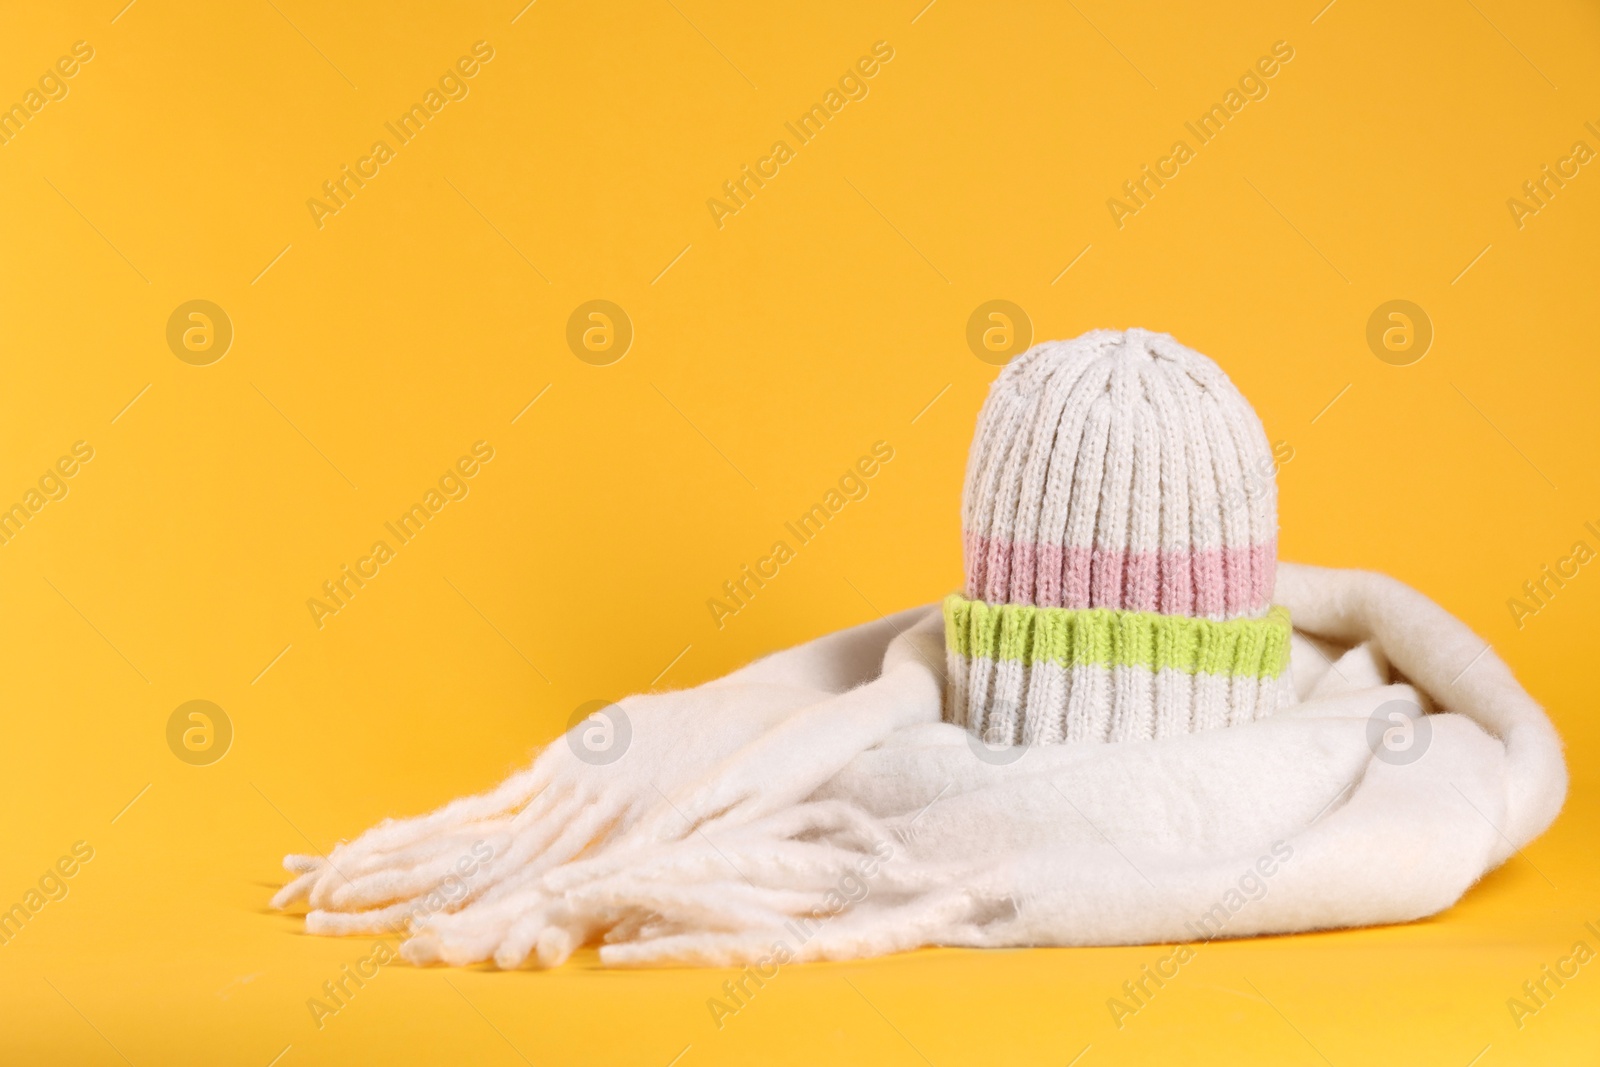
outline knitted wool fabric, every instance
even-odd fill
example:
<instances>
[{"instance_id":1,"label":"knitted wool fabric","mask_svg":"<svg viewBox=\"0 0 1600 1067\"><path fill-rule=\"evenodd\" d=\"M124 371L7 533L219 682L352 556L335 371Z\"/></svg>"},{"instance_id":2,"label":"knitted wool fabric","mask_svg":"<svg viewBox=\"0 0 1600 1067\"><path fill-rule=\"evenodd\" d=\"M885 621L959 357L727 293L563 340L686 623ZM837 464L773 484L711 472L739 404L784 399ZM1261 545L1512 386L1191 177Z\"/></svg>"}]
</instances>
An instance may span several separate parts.
<instances>
[{"instance_id":1,"label":"knitted wool fabric","mask_svg":"<svg viewBox=\"0 0 1600 1067\"><path fill-rule=\"evenodd\" d=\"M1096 330L1071 341L1041 343L1011 362L994 382L980 415L968 462L963 502L966 595L952 594L944 603L948 673L944 717L993 744L1045 744L1150 739L1248 722L1275 712L1286 692L1290 627L1287 611L1271 607L1276 559L1276 497L1273 453L1255 411L1215 363L1163 333Z\"/></svg>"}]
</instances>

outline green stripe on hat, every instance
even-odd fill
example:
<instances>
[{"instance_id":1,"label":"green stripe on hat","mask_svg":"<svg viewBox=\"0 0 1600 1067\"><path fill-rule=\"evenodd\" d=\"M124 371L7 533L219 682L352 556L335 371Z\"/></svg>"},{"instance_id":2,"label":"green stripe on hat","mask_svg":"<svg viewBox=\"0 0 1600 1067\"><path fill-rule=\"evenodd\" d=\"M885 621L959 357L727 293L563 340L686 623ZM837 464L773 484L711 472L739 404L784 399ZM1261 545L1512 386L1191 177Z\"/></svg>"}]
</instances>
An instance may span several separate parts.
<instances>
[{"instance_id":1,"label":"green stripe on hat","mask_svg":"<svg viewBox=\"0 0 1600 1067\"><path fill-rule=\"evenodd\" d=\"M943 602L947 646L961 656L1024 664L1052 663L1068 669L1078 666L1129 667L1267 679L1279 677L1288 665L1291 627L1288 610L1274 605L1264 616L1223 621L1125 610L1046 608L1017 604L991 604L952 594Z\"/></svg>"}]
</instances>

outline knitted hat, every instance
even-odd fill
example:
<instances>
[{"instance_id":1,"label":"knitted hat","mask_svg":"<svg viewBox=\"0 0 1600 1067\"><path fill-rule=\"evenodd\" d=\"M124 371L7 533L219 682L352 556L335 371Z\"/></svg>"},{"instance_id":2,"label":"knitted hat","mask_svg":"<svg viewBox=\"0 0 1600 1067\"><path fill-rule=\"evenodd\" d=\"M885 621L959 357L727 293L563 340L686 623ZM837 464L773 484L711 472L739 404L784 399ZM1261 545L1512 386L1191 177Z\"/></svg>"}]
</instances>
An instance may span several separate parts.
<instances>
[{"instance_id":1,"label":"knitted hat","mask_svg":"<svg viewBox=\"0 0 1600 1067\"><path fill-rule=\"evenodd\" d=\"M963 499L966 593L949 595L944 606L949 677L943 714L993 745L1151 739L1244 723L1274 713L1286 691L1290 626L1287 611L1271 606L1276 556L1276 496L1273 453L1255 412L1216 363L1162 333L1096 330L1071 341L1040 343L1008 364L990 388L969 455Z\"/></svg>"}]
</instances>

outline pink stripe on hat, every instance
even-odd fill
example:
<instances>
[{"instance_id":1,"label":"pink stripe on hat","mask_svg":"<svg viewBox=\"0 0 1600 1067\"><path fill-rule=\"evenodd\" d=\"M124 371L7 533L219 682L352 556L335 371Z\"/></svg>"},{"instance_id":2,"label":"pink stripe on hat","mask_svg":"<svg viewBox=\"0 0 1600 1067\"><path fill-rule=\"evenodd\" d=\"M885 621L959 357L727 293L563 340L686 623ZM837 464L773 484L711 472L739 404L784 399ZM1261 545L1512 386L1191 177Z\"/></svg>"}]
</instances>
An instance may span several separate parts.
<instances>
[{"instance_id":1,"label":"pink stripe on hat","mask_svg":"<svg viewBox=\"0 0 1600 1067\"><path fill-rule=\"evenodd\" d=\"M1043 607L1104 608L1213 617L1258 616L1270 606L1274 583L1276 540L1228 549L1128 552L995 540L967 533L967 559L986 569L976 573L996 576L994 580L968 582L966 596L995 602L1030 603Z\"/></svg>"}]
</instances>

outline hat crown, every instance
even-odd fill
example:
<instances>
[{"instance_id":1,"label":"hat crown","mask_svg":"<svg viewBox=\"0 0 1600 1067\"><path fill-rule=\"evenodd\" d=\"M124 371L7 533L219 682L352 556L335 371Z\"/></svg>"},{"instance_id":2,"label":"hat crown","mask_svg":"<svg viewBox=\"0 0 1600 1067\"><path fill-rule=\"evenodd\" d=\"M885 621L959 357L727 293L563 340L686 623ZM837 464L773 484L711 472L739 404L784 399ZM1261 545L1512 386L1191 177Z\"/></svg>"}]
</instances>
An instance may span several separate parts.
<instances>
[{"instance_id":1,"label":"hat crown","mask_svg":"<svg viewBox=\"0 0 1600 1067\"><path fill-rule=\"evenodd\" d=\"M994 381L981 413L967 468L963 505L967 596L976 600L1074 609L1109 608L1222 620L1262 616L1271 604L1276 560L1275 458L1257 414L1217 364L1164 334L1132 329L1092 331L1070 341L1040 343L1011 362Z\"/></svg>"}]
</instances>

